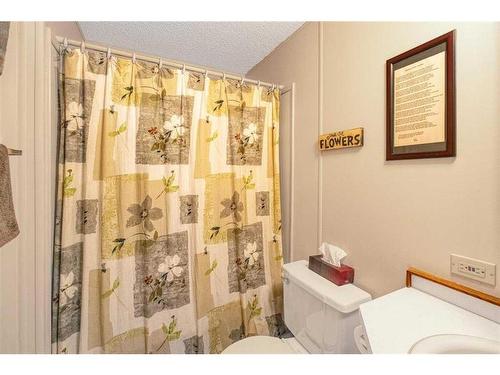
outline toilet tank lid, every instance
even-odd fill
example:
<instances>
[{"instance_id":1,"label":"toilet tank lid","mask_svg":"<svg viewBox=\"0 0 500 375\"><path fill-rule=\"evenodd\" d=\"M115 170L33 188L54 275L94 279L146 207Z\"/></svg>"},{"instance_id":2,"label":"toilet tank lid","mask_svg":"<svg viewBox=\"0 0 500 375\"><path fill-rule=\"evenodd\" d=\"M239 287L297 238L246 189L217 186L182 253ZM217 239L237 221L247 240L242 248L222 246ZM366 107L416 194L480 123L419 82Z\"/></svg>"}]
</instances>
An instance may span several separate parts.
<instances>
[{"instance_id":1,"label":"toilet tank lid","mask_svg":"<svg viewBox=\"0 0 500 375\"><path fill-rule=\"evenodd\" d=\"M357 309L363 303L371 300L371 295L365 291L357 287L353 284L347 284L339 286L327 280L309 269L307 261L303 260L283 265L286 276L290 282L294 282L325 303L343 313L349 313Z\"/></svg>"}]
</instances>

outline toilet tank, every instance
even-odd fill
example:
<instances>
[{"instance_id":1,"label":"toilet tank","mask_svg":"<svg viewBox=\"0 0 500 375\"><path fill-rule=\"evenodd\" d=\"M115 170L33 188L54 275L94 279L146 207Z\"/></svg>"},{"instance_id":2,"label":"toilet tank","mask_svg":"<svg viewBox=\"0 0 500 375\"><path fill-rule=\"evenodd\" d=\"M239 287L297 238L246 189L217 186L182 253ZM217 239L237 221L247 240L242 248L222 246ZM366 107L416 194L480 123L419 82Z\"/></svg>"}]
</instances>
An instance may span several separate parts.
<instances>
[{"instance_id":1,"label":"toilet tank","mask_svg":"<svg viewBox=\"0 0 500 375\"><path fill-rule=\"evenodd\" d=\"M359 305L370 300L370 294L352 284L338 286L310 270L307 261L298 261L283 265L284 273L284 319L287 326L301 344L311 353L359 353L354 342L354 328L360 324Z\"/></svg>"}]
</instances>

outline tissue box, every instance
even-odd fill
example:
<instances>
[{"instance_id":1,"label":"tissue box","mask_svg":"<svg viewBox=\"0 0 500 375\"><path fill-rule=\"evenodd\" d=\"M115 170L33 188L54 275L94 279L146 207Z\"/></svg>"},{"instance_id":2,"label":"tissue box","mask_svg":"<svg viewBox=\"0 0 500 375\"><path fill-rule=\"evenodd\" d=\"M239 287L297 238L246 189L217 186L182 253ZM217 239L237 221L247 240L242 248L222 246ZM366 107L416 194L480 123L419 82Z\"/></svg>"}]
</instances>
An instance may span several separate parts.
<instances>
[{"instance_id":1,"label":"tissue box","mask_svg":"<svg viewBox=\"0 0 500 375\"><path fill-rule=\"evenodd\" d=\"M322 260L322 255L309 256L309 269L318 274L324 278L340 286L349 283L353 283L354 279L354 269L351 267L346 265L342 265L339 267L330 264Z\"/></svg>"}]
</instances>

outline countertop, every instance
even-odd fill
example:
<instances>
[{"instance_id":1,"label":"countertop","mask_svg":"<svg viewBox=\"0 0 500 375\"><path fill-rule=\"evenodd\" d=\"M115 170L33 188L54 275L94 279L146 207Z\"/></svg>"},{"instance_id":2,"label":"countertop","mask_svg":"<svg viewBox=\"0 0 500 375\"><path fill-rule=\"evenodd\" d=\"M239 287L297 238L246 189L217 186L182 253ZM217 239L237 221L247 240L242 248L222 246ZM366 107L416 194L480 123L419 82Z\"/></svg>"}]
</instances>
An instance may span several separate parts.
<instances>
[{"instance_id":1,"label":"countertop","mask_svg":"<svg viewBox=\"0 0 500 375\"><path fill-rule=\"evenodd\" d=\"M462 334L482 337L500 341L500 324L413 288L404 288L360 305L360 311L367 336L373 353L407 353L416 341L429 336L439 334Z\"/></svg>"}]
</instances>

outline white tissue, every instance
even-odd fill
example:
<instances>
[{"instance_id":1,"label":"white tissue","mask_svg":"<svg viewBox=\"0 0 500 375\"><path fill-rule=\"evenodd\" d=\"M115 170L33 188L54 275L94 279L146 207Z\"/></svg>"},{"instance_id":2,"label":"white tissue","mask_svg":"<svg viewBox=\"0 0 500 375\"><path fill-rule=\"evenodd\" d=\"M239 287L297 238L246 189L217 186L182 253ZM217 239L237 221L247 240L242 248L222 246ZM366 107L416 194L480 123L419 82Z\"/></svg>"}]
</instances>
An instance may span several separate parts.
<instances>
[{"instance_id":1,"label":"white tissue","mask_svg":"<svg viewBox=\"0 0 500 375\"><path fill-rule=\"evenodd\" d=\"M322 255L322 260L337 267L341 267L341 260L347 256L347 253L342 249L329 243L323 242L319 249Z\"/></svg>"}]
</instances>

